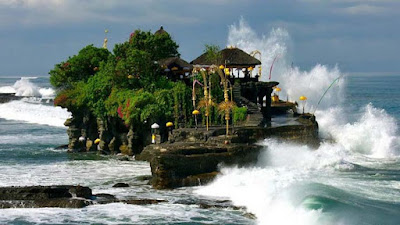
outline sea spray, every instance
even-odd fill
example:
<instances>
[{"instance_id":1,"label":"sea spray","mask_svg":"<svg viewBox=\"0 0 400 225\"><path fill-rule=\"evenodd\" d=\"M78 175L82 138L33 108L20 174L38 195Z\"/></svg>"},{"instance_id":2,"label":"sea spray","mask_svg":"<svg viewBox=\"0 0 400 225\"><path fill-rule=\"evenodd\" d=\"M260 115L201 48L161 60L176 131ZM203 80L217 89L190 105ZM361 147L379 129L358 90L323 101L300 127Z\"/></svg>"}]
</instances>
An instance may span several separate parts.
<instances>
[{"instance_id":1,"label":"sea spray","mask_svg":"<svg viewBox=\"0 0 400 225\"><path fill-rule=\"evenodd\" d=\"M55 93L54 89L50 88L41 88L39 87L35 84L30 81L38 78L36 77L23 77L18 80L11 86L6 86L0 87L0 93L13 93L17 96L28 97L38 97L42 98L51 99L55 97Z\"/></svg>"},{"instance_id":2,"label":"sea spray","mask_svg":"<svg viewBox=\"0 0 400 225\"><path fill-rule=\"evenodd\" d=\"M340 71L337 66L330 68L326 66L318 64L309 71L303 71L298 67L290 65L290 35L285 29L279 28L273 29L268 36L264 35L260 36L253 30L250 27L243 18L238 23L230 26L228 37L228 45L233 45L249 53L255 50L259 50L262 55L262 64L263 70L261 80L268 81L269 69L277 56L278 57L274 64L271 80L278 81L282 91L280 95L281 99L288 99L292 101L298 101L300 96L306 96L308 99L305 108L306 112L314 111L318 101L324 92L330 85L332 81L343 75ZM344 94L345 79L341 79L336 85L334 85L324 98L319 108L323 109L340 103L345 100L342 97Z\"/></svg>"},{"instance_id":3,"label":"sea spray","mask_svg":"<svg viewBox=\"0 0 400 225\"><path fill-rule=\"evenodd\" d=\"M15 95L18 96L28 96L39 97L40 95L39 89L36 85L31 82L30 83L30 78L24 78L24 77L14 83L13 87L15 90Z\"/></svg>"},{"instance_id":4,"label":"sea spray","mask_svg":"<svg viewBox=\"0 0 400 225\"><path fill-rule=\"evenodd\" d=\"M339 108L333 108L317 113L317 116L321 131L324 136L329 136L335 140L338 143L344 146L344 148L351 152L358 152L372 157L383 158L398 156L399 152L400 142L398 135L398 127L395 119L384 111L386 110L374 108L372 104L368 104L358 112L358 119L353 122L347 122L345 118L345 114L343 110Z\"/></svg>"},{"instance_id":5,"label":"sea spray","mask_svg":"<svg viewBox=\"0 0 400 225\"><path fill-rule=\"evenodd\" d=\"M54 89L50 88L41 88L40 87L39 92L42 98L47 98L45 99L51 98L49 99L54 99L55 95L55 93Z\"/></svg>"},{"instance_id":6,"label":"sea spray","mask_svg":"<svg viewBox=\"0 0 400 225\"><path fill-rule=\"evenodd\" d=\"M260 37L247 23L242 17L238 24L234 24L229 27L229 31L227 44L238 47L248 53L257 50L261 51L262 71L262 75L261 80L268 81L269 71L271 65L276 57L278 57L274 65L272 76L272 80L278 81L278 75L285 71L287 69L288 51L290 41L290 37L288 32L284 29L280 28L274 29L270 32L268 36L264 35Z\"/></svg>"}]
</instances>

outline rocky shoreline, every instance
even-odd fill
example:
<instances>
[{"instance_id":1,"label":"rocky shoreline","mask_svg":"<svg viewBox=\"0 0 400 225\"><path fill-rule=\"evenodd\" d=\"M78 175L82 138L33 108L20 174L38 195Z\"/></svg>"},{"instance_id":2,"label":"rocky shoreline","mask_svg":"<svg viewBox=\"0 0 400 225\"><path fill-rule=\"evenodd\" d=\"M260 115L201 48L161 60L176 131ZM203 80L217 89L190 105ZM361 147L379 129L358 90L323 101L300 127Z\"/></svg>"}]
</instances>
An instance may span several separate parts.
<instances>
[{"instance_id":1,"label":"rocky shoreline","mask_svg":"<svg viewBox=\"0 0 400 225\"><path fill-rule=\"evenodd\" d=\"M56 185L54 186L37 186L15 187L0 187L0 208L41 208L45 207L56 208L82 208L91 205L97 204L122 203L138 205L158 204L159 203L166 202L166 200L154 199L117 199L114 195L103 193L93 194L91 189L83 186L61 185Z\"/></svg>"},{"instance_id":2,"label":"rocky shoreline","mask_svg":"<svg viewBox=\"0 0 400 225\"><path fill-rule=\"evenodd\" d=\"M213 180L219 172L219 166L223 165L228 166L233 165L241 167L255 164L263 147L256 142L269 138L273 138L315 146L319 145L318 130L318 125L313 115L305 114L298 117L297 121L299 125L290 125L274 127L236 127L233 135L225 137L223 128L216 128L207 132L201 129L179 129L174 132L167 143L149 145L145 147L141 154L136 156L136 160L144 160L150 163L152 174L151 184L157 189L168 189L186 186L192 186L203 185Z\"/></svg>"},{"instance_id":3,"label":"rocky shoreline","mask_svg":"<svg viewBox=\"0 0 400 225\"><path fill-rule=\"evenodd\" d=\"M179 200L172 202L162 199L139 199L135 198L129 199L119 199L113 195L104 193L93 194L91 189L83 186L61 185L57 185L53 186L38 186L16 187L0 187L0 209L15 208L83 208L91 205L102 204L121 203L135 205L149 205L167 203L188 205L192 205L204 209L216 208L221 209L228 209L242 211L244 216L255 220L255 215L247 212L245 207L235 206L231 202L226 200L222 201L198 200ZM130 186L126 184L119 183L113 186L116 188Z\"/></svg>"},{"instance_id":4,"label":"rocky shoreline","mask_svg":"<svg viewBox=\"0 0 400 225\"><path fill-rule=\"evenodd\" d=\"M2 103L6 103L12 101L19 100L23 98L22 96L15 96L15 93L0 93L0 104Z\"/></svg>"}]
</instances>

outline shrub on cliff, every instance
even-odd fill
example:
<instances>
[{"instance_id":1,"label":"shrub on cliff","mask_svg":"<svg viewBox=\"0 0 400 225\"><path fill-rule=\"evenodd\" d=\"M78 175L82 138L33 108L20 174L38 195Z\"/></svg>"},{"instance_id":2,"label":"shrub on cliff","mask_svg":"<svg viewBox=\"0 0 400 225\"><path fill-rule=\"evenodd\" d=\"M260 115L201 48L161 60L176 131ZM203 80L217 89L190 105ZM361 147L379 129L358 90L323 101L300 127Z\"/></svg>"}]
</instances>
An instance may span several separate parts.
<instances>
[{"instance_id":1,"label":"shrub on cliff","mask_svg":"<svg viewBox=\"0 0 400 225\"><path fill-rule=\"evenodd\" d=\"M98 72L99 67L101 62L107 61L110 52L106 49L94 47L93 45L89 45L80 50L78 54L71 57L66 61L55 65L54 69L49 72L50 76L50 81L53 86L59 89L63 89L72 88L75 82L81 81L85 81L91 76Z\"/></svg>"},{"instance_id":2,"label":"shrub on cliff","mask_svg":"<svg viewBox=\"0 0 400 225\"><path fill-rule=\"evenodd\" d=\"M64 89L60 91L54 100L54 105L69 109L69 111L70 111L74 113L80 111L85 104L85 96L84 96L86 85L85 83L81 81L82 82L77 82L72 88L68 89Z\"/></svg>"}]
</instances>

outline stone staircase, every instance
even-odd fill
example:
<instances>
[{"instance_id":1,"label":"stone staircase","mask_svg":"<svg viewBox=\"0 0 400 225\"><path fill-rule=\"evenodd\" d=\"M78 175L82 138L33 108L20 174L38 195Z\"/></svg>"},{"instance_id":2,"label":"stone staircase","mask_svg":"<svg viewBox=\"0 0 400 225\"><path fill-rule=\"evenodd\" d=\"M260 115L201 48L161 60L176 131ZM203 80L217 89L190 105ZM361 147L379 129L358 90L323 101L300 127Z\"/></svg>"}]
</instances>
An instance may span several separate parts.
<instances>
[{"instance_id":1,"label":"stone staircase","mask_svg":"<svg viewBox=\"0 0 400 225\"><path fill-rule=\"evenodd\" d=\"M232 89L233 95L233 99L238 107L246 106L247 110L248 116L244 124L244 126L254 127L257 126L262 126L264 121L264 118L259 107L254 103L250 101L246 98L241 95L240 85L239 84L235 84Z\"/></svg>"},{"instance_id":2,"label":"stone staircase","mask_svg":"<svg viewBox=\"0 0 400 225\"><path fill-rule=\"evenodd\" d=\"M238 107L242 107L243 106L241 100L242 96L241 95L241 89L240 84L236 83L233 87L232 89L233 95L233 99L236 104Z\"/></svg>"}]
</instances>

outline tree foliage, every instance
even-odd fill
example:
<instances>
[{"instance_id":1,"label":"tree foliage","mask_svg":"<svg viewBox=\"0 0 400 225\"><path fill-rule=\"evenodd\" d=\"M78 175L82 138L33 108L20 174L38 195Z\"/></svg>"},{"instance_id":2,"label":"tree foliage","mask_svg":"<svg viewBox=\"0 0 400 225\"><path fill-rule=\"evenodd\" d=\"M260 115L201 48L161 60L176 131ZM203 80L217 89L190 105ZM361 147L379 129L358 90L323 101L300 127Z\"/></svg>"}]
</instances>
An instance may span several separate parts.
<instances>
[{"instance_id":1,"label":"tree foliage","mask_svg":"<svg viewBox=\"0 0 400 225\"><path fill-rule=\"evenodd\" d=\"M55 65L54 69L49 72L50 76L50 81L53 86L59 89L73 88L75 82L82 81L86 81L92 76L99 71L99 67L101 62L107 61L110 52L106 49L94 47L93 45L89 45L80 50L78 54L71 57L66 61Z\"/></svg>"},{"instance_id":2,"label":"tree foliage","mask_svg":"<svg viewBox=\"0 0 400 225\"><path fill-rule=\"evenodd\" d=\"M220 51L221 50L219 46L217 45L212 45L206 44L205 47L204 53L206 53L206 61L216 65L221 61L222 57L222 55Z\"/></svg>"},{"instance_id":3,"label":"tree foliage","mask_svg":"<svg viewBox=\"0 0 400 225\"><path fill-rule=\"evenodd\" d=\"M179 55L178 46L168 33L154 34L136 29L131 35L128 41L116 45L112 53L105 49L97 48L92 45L88 45L64 62L55 65L54 69L49 72L51 84L57 88L57 96L55 100L55 104L66 108L72 112L91 111L96 117L104 119L108 117L120 118L127 125L140 126L146 121L163 121L182 120L181 115L185 116L183 121L187 122L191 119L186 115L191 115L190 100L190 88L181 82L173 83L160 75L160 67L156 62L160 59Z\"/></svg>"}]
</instances>

